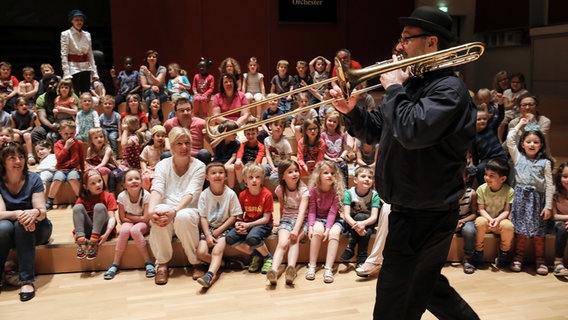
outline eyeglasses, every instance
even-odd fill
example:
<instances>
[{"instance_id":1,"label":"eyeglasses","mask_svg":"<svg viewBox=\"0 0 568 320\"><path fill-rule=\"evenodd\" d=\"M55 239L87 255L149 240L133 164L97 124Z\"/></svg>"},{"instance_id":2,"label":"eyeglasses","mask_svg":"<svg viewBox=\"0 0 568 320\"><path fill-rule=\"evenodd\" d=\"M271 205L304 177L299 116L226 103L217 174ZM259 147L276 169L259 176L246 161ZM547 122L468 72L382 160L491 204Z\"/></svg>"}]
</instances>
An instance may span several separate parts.
<instances>
[{"instance_id":1,"label":"eyeglasses","mask_svg":"<svg viewBox=\"0 0 568 320\"><path fill-rule=\"evenodd\" d=\"M536 106L536 103L524 103L520 104L520 107L532 107Z\"/></svg>"},{"instance_id":2,"label":"eyeglasses","mask_svg":"<svg viewBox=\"0 0 568 320\"><path fill-rule=\"evenodd\" d=\"M418 38L423 37L429 37L434 35L430 34L422 33L424 34L412 35L414 36L403 37L399 38L399 43L402 45L408 45L410 39Z\"/></svg>"}]
</instances>

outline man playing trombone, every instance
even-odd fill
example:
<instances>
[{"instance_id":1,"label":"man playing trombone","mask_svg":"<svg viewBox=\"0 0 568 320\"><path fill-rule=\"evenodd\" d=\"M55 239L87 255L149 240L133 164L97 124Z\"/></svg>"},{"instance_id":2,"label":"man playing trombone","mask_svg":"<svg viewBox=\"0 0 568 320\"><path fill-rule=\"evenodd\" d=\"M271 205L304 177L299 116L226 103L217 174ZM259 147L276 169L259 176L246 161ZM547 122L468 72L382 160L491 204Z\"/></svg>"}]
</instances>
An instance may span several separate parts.
<instances>
[{"instance_id":1,"label":"man playing trombone","mask_svg":"<svg viewBox=\"0 0 568 320\"><path fill-rule=\"evenodd\" d=\"M332 104L351 121L350 133L366 143L380 143L380 150L377 161L375 182L380 196L391 205L392 211L389 217L389 231L384 250L384 261L378 283L373 319L420 319L426 308L440 319L480 319L474 311L451 286L441 270L446 260L458 218L459 206L458 202L464 190L462 175L466 161L466 153L475 135L476 109L463 82L454 75L452 68L435 70L424 73L421 77L411 77L410 71L406 68L383 73L380 80L386 92L381 106L371 112L355 107L357 97L352 96L347 100L337 100ZM410 17L399 18L403 30L396 49L408 59L446 49L455 38L451 31L452 20L449 15L433 7L417 7ZM336 99L344 95L338 85L330 92ZM393 55L393 61L397 62L397 57Z\"/></svg>"}]
</instances>

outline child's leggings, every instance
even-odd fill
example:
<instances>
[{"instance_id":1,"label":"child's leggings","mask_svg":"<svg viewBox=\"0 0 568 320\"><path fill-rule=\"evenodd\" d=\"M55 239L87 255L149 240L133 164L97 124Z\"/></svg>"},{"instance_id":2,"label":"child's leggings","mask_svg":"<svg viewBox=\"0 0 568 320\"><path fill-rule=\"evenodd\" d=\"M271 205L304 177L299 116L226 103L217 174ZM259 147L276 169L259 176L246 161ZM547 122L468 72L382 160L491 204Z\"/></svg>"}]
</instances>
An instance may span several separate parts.
<instances>
[{"instance_id":1,"label":"child's leggings","mask_svg":"<svg viewBox=\"0 0 568 320\"><path fill-rule=\"evenodd\" d=\"M516 234L516 243L515 254L516 252L515 260L522 261L523 256L524 256L526 241L529 237L526 235ZM535 259L540 259L544 258L544 237L536 236L534 238Z\"/></svg>"},{"instance_id":2,"label":"child's leggings","mask_svg":"<svg viewBox=\"0 0 568 320\"><path fill-rule=\"evenodd\" d=\"M120 252L124 252L126 248L128 241L131 236L135 243L138 248L146 248L146 241L144 236L148 233L149 229L148 225L144 222L138 222L134 224L130 222L126 222L122 223L119 235L118 235L116 244L115 251Z\"/></svg>"},{"instance_id":3,"label":"child's leggings","mask_svg":"<svg viewBox=\"0 0 568 320\"><path fill-rule=\"evenodd\" d=\"M89 237L93 234L101 235L101 232L106 225L108 221L108 216L107 209L105 205L101 203L97 203L94 207L93 214L93 219L89 216L85 207L83 204L76 204L73 208L73 219L75 230L75 237Z\"/></svg>"}]
</instances>

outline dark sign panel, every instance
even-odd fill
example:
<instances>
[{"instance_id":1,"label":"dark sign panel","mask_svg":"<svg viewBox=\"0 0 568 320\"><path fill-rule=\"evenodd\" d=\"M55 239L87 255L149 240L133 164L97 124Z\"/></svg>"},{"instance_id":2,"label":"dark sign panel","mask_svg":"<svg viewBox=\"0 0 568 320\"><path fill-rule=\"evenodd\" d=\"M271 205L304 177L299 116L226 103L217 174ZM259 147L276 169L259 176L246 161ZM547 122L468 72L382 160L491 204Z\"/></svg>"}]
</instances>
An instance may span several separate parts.
<instances>
[{"instance_id":1,"label":"dark sign panel","mask_svg":"<svg viewBox=\"0 0 568 320\"><path fill-rule=\"evenodd\" d=\"M295 22L318 23L335 23L337 20L337 0L279 0L279 22Z\"/></svg>"}]
</instances>

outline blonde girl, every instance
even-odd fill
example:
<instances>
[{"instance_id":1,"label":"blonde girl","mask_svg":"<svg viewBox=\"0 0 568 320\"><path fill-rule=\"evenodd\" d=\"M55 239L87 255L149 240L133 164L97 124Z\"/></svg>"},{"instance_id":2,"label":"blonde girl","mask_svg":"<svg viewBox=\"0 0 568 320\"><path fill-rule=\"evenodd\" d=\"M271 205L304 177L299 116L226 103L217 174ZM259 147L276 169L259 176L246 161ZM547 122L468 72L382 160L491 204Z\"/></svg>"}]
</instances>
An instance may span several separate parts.
<instances>
[{"instance_id":1,"label":"blonde girl","mask_svg":"<svg viewBox=\"0 0 568 320\"><path fill-rule=\"evenodd\" d=\"M76 138L81 140L86 143L88 139L88 133L91 128L96 127L100 127L100 120L97 111L93 109L93 98L91 94L87 92L81 93L80 100L81 110L77 113L76 117L77 129Z\"/></svg>"},{"instance_id":2,"label":"blonde girl","mask_svg":"<svg viewBox=\"0 0 568 320\"><path fill-rule=\"evenodd\" d=\"M287 266L285 272L286 285L292 285L297 275L296 268L299 252L299 243L305 236L307 232L306 213L308 205L308 198L309 194L307 186L301 181L300 176L299 165L293 160L286 160L281 162L278 168L279 184L275 189L275 193L278 198L280 204L280 224L278 228L278 244L273 256L272 268L267 274L267 279L271 285L276 285L278 274L278 269L283 260L285 254L288 252L287 259Z\"/></svg>"},{"instance_id":3,"label":"blonde girl","mask_svg":"<svg viewBox=\"0 0 568 320\"><path fill-rule=\"evenodd\" d=\"M151 138L147 145L143 149L140 155L140 160L142 179L142 185L145 190L150 190L151 184L153 177L155 167L164 151L169 150L169 142L167 138L166 129L160 125L155 125L151 131Z\"/></svg>"},{"instance_id":4,"label":"blonde girl","mask_svg":"<svg viewBox=\"0 0 568 320\"><path fill-rule=\"evenodd\" d=\"M118 182L122 177L122 170L120 170L113 151L105 134L103 129L99 127L89 129L88 138L88 144L87 153L85 159L86 165L86 169L90 170L91 169L97 170L101 175L110 192L115 193Z\"/></svg>"},{"instance_id":5,"label":"blonde girl","mask_svg":"<svg viewBox=\"0 0 568 320\"><path fill-rule=\"evenodd\" d=\"M185 98L191 99L190 91L191 89L191 85L186 75L186 71L182 69L178 63L172 63L168 65L168 73L170 77L167 86L167 91L173 101L180 96L187 97Z\"/></svg>"},{"instance_id":6,"label":"blonde girl","mask_svg":"<svg viewBox=\"0 0 568 320\"><path fill-rule=\"evenodd\" d=\"M316 163L323 161L326 148L325 141L321 138L319 122L315 118L305 119L303 126L303 136L298 143L298 162L300 169L301 176L308 176L313 172Z\"/></svg>"},{"instance_id":7,"label":"blonde girl","mask_svg":"<svg viewBox=\"0 0 568 320\"><path fill-rule=\"evenodd\" d=\"M160 101L156 97L156 99L151 100L147 117L148 118L148 122L149 130L150 130L156 125L163 125L164 119Z\"/></svg>"},{"instance_id":8,"label":"blonde girl","mask_svg":"<svg viewBox=\"0 0 568 320\"><path fill-rule=\"evenodd\" d=\"M258 71L260 71L260 66L258 62L256 57L250 57L248 64L248 72L243 74L242 88L241 91L244 92L246 97L249 104L253 102L263 100L266 95L264 80L264 75ZM259 119L262 115L262 105L258 105L256 112L256 115Z\"/></svg>"},{"instance_id":9,"label":"blonde girl","mask_svg":"<svg viewBox=\"0 0 568 320\"><path fill-rule=\"evenodd\" d=\"M130 237L132 237L139 252L142 256L145 262L145 270L147 279L155 276L155 267L151 260L147 247L145 236L149 231L147 215L150 193L141 187L142 184L140 172L134 169L131 169L124 173L124 184L125 190L120 193L117 198L119 217L121 223L120 232L117 238L113 262L104 275L104 280L110 280L114 278L120 267L120 263Z\"/></svg>"},{"instance_id":10,"label":"blonde girl","mask_svg":"<svg viewBox=\"0 0 568 320\"><path fill-rule=\"evenodd\" d=\"M515 255L511 264L511 270L515 272L521 272L526 240L533 237L535 253L537 273L543 275L549 274L544 255L544 238L546 231L546 220L551 219L552 209L552 202L554 190L552 179L552 164L546 152L546 141L543 133L537 130L523 130L528 122L527 118L521 118L519 122L508 134L506 143L515 167L515 178L516 184L514 188L515 195L511 207L511 218L516 236Z\"/></svg>"},{"instance_id":11,"label":"blonde girl","mask_svg":"<svg viewBox=\"0 0 568 320\"><path fill-rule=\"evenodd\" d=\"M140 160L140 156L141 146L145 139L139 131L140 125L139 119L135 116L131 115L127 115L123 120L123 131L121 138L122 155L123 159L120 167L124 172L132 168L137 169L141 169Z\"/></svg>"},{"instance_id":12,"label":"blonde girl","mask_svg":"<svg viewBox=\"0 0 568 320\"><path fill-rule=\"evenodd\" d=\"M114 233L116 224L115 217L115 210L117 210L117 205L116 200L113 194L107 191L101 175L97 170L86 170L83 176L81 188L79 196L73 208L73 221L75 233L75 241L78 246L76 256L79 259L86 258L91 261L97 257L99 247Z\"/></svg>"},{"instance_id":13,"label":"blonde girl","mask_svg":"<svg viewBox=\"0 0 568 320\"><path fill-rule=\"evenodd\" d=\"M347 146L347 136L343 131L343 119L339 112L334 109L331 109L326 112L323 123L322 138L326 144L326 149L324 158L333 162L342 170L345 185L347 185L348 173L348 166L346 160L348 151Z\"/></svg>"},{"instance_id":14,"label":"blonde girl","mask_svg":"<svg viewBox=\"0 0 568 320\"><path fill-rule=\"evenodd\" d=\"M67 120L65 119L73 120L78 111L78 100L77 100L73 90L73 85L70 79L65 79L60 81L58 85L56 90L57 96L54 101L54 105L53 112L56 122L58 123L62 120Z\"/></svg>"},{"instance_id":15,"label":"blonde girl","mask_svg":"<svg viewBox=\"0 0 568 320\"><path fill-rule=\"evenodd\" d=\"M332 269L338 249L339 243L339 238L343 228L339 220L341 204L340 197L344 194L345 188L342 175L335 163L329 160L325 160L317 164L311 176L310 181L308 216L308 235L310 242L309 262L307 271L305 277L308 280L314 280L316 275L316 266L319 252L322 242L328 241L326 258L324 268L324 275L323 279L325 283L331 283L334 281Z\"/></svg>"}]
</instances>

